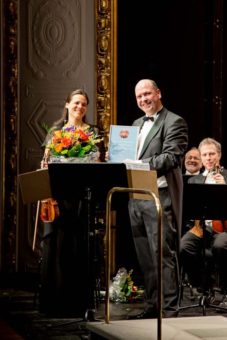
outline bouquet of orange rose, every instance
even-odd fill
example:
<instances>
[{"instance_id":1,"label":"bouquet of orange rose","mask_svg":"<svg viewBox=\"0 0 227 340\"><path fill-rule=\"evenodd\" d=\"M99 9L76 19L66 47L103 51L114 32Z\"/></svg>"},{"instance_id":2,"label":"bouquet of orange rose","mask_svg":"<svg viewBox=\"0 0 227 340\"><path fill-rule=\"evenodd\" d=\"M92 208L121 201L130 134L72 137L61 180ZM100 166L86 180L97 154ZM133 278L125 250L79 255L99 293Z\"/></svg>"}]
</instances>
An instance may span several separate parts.
<instances>
[{"instance_id":1,"label":"bouquet of orange rose","mask_svg":"<svg viewBox=\"0 0 227 340\"><path fill-rule=\"evenodd\" d=\"M57 157L62 156L66 158L71 157L76 157L80 158L84 157L89 154L98 150L97 145L103 140L94 131L89 128L85 130L80 129L72 127L64 128L60 130L55 130L52 135L50 142L45 146L50 149L52 155Z\"/></svg>"}]
</instances>

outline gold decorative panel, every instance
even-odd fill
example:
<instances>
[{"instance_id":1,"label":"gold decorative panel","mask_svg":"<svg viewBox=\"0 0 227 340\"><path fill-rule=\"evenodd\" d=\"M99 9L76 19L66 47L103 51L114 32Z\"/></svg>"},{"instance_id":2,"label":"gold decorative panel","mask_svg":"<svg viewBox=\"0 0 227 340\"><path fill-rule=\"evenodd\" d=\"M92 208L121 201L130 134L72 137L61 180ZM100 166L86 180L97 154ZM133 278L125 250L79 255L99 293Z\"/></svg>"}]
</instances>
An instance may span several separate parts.
<instances>
[{"instance_id":1,"label":"gold decorative panel","mask_svg":"<svg viewBox=\"0 0 227 340\"><path fill-rule=\"evenodd\" d=\"M2 257L1 266L3 270L10 272L15 271L16 261L16 240L17 218L17 153L18 149L17 144L18 118L18 92L17 88L18 80L18 58L17 54L18 42L17 18L18 2L14 0L9 1L11 2L5 1L3 6L4 10L5 25L4 38L4 57L7 61L5 64L3 78L5 78L3 95L4 97L3 113L5 125L4 127L4 150L3 154L6 155L2 161L4 165L3 173L4 181L3 196L4 194L4 234L4 239L1 239L1 251Z\"/></svg>"},{"instance_id":2,"label":"gold decorative panel","mask_svg":"<svg viewBox=\"0 0 227 340\"><path fill-rule=\"evenodd\" d=\"M117 52L117 44L116 40L117 36L117 0L96 0L96 31L97 53L96 68L97 66L97 123L103 132L105 137L105 143L107 146L109 130L111 124L116 124L117 117L116 106L117 102L116 93Z\"/></svg>"}]
</instances>

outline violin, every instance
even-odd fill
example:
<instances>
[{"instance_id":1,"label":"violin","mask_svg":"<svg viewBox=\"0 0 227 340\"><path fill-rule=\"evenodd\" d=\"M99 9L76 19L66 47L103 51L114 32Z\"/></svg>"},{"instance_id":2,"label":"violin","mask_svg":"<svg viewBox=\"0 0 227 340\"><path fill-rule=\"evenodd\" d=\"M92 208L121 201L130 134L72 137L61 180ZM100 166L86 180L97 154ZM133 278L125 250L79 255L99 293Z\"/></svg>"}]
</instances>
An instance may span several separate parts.
<instances>
[{"instance_id":1,"label":"violin","mask_svg":"<svg viewBox=\"0 0 227 340\"><path fill-rule=\"evenodd\" d=\"M59 217L60 213L57 201L52 198L47 198L49 199L42 200L40 203L40 217L43 222L52 222L57 218ZM41 164L41 168L47 168L50 156L50 149L48 148L46 148L44 152L44 155Z\"/></svg>"},{"instance_id":2,"label":"violin","mask_svg":"<svg viewBox=\"0 0 227 340\"><path fill-rule=\"evenodd\" d=\"M36 216L35 223L33 239L33 243L32 248L34 252L35 249L36 240L37 234L38 223L39 215L43 222L53 222L60 214L60 213L57 201L51 198L48 198L48 199L40 201L37 202Z\"/></svg>"},{"instance_id":3,"label":"violin","mask_svg":"<svg viewBox=\"0 0 227 340\"><path fill-rule=\"evenodd\" d=\"M215 165L211 171L214 175L215 174L223 172L224 168L224 167L219 165Z\"/></svg>"},{"instance_id":4,"label":"violin","mask_svg":"<svg viewBox=\"0 0 227 340\"><path fill-rule=\"evenodd\" d=\"M227 220L212 220L212 230L214 233L218 233L227 232ZM200 220L195 220L194 226L190 229L190 232L197 236L201 238L203 237L203 230L202 225Z\"/></svg>"},{"instance_id":5,"label":"violin","mask_svg":"<svg viewBox=\"0 0 227 340\"><path fill-rule=\"evenodd\" d=\"M226 232L227 230L227 220L213 220L212 222L212 226L213 232L218 233Z\"/></svg>"},{"instance_id":6,"label":"violin","mask_svg":"<svg viewBox=\"0 0 227 340\"><path fill-rule=\"evenodd\" d=\"M40 213L40 217L43 222L52 222L57 218L59 217L60 213L57 201L52 198L49 198L41 201Z\"/></svg>"},{"instance_id":7,"label":"violin","mask_svg":"<svg viewBox=\"0 0 227 340\"><path fill-rule=\"evenodd\" d=\"M194 225L190 230L190 232L197 236L197 237L202 238L203 236L203 230L201 220L195 220Z\"/></svg>"}]
</instances>

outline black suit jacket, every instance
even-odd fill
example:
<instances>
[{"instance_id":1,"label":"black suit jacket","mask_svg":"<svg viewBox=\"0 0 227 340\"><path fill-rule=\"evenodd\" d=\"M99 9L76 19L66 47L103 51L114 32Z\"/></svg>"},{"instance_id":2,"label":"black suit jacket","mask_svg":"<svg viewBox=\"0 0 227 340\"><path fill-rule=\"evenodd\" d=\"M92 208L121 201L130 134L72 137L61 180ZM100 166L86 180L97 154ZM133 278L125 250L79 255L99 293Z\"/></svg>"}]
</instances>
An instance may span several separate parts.
<instances>
[{"instance_id":1,"label":"black suit jacket","mask_svg":"<svg viewBox=\"0 0 227 340\"><path fill-rule=\"evenodd\" d=\"M166 178L172 202L173 210L177 224L178 230L181 233L182 211L183 191L182 168L182 161L188 145L188 127L186 121L181 117L163 107L163 108L159 113L157 118L154 124L145 140L139 159L141 159L145 162L149 162L151 170L157 170L157 177L164 175ZM144 122L143 117L141 117L134 121L132 125L142 127Z\"/></svg>"}]
</instances>

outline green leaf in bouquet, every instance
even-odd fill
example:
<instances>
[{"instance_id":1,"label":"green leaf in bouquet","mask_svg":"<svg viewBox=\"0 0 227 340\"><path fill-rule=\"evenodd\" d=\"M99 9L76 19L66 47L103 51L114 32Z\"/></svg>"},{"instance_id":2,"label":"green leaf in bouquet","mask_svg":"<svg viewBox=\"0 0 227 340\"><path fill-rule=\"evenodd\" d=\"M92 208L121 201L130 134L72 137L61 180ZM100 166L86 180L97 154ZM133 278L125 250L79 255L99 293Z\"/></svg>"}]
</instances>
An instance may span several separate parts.
<instances>
[{"instance_id":1,"label":"green leaf in bouquet","mask_svg":"<svg viewBox=\"0 0 227 340\"><path fill-rule=\"evenodd\" d=\"M91 144L90 146L89 144L81 148L81 150L79 152L78 157L82 157L86 155L90 150L91 152Z\"/></svg>"},{"instance_id":2,"label":"green leaf in bouquet","mask_svg":"<svg viewBox=\"0 0 227 340\"><path fill-rule=\"evenodd\" d=\"M68 151L69 150L65 149L61 151L61 155L63 156L67 156L68 155Z\"/></svg>"},{"instance_id":3,"label":"green leaf in bouquet","mask_svg":"<svg viewBox=\"0 0 227 340\"><path fill-rule=\"evenodd\" d=\"M71 157L78 157L78 155L81 149L81 145L79 144L78 144L74 146L69 150L68 151L68 156Z\"/></svg>"}]
</instances>

